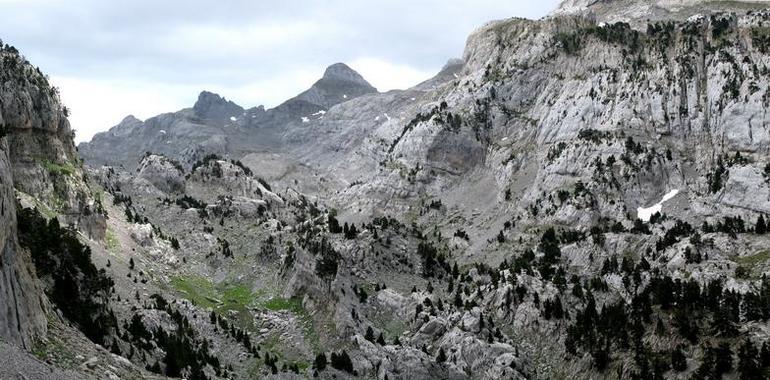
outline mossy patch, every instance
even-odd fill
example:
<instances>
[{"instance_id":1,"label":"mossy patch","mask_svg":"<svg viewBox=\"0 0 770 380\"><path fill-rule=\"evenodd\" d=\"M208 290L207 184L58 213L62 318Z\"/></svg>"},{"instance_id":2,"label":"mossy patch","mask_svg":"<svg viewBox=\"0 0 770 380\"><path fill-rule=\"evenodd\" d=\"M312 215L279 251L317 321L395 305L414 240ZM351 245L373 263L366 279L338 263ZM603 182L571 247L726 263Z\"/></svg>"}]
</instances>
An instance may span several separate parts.
<instances>
[{"instance_id":1,"label":"mossy patch","mask_svg":"<svg viewBox=\"0 0 770 380\"><path fill-rule=\"evenodd\" d=\"M753 255L746 256L740 257L735 258L735 262L742 266L744 266L752 268L759 264L770 260L770 249L765 251L761 251Z\"/></svg>"},{"instance_id":2,"label":"mossy patch","mask_svg":"<svg viewBox=\"0 0 770 380\"><path fill-rule=\"evenodd\" d=\"M70 347L57 339L56 339L46 341L38 340L33 343L32 352L34 356L41 360L55 359L58 367L65 369L71 369L75 368L80 364L76 358Z\"/></svg>"},{"instance_id":3,"label":"mossy patch","mask_svg":"<svg viewBox=\"0 0 770 380\"><path fill-rule=\"evenodd\" d=\"M211 308L216 312L222 314L232 310L238 313L238 320L240 327L250 329L253 325L248 310L255 302L255 297L256 293L252 291L250 287L242 284L234 284L224 283L215 285L209 280L201 276L182 276L174 277L171 281L172 287L179 292L184 294L186 298L195 304L205 308Z\"/></svg>"},{"instance_id":4,"label":"mossy patch","mask_svg":"<svg viewBox=\"0 0 770 380\"><path fill-rule=\"evenodd\" d=\"M283 310L290 311L296 314L303 313L304 309L302 306L301 300L297 298L285 299L287 298L274 297L264 302L263 305L266 309L273 311L279 311Z\"/></svg>"},{"instance_id":5,"label":"mossy patch","mask_svg":"<svg viewBox=\"0 0 770 380\"><path fill-rule=\"evenodd\" d=\"M770 249L765 251L761 251L753 255L745 256L741 257L737 257L733 260L738 264L738 268L736 268L736 275L740 278L751 278L756 267L770 260Z\"/></svg>"}]
</instances>

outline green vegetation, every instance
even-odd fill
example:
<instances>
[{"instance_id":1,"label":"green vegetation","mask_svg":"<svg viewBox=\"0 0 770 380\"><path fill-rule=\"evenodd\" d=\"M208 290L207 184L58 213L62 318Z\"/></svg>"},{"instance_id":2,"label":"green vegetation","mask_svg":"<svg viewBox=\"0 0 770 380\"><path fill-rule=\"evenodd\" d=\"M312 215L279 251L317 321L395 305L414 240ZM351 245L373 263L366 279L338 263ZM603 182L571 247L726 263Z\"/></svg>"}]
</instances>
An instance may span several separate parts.
<instances>
[{"instance_id":1,"label":"green vegetation","mask_svg":"<svg viewBox=\"0 0 770 380\"><path fill-rule=\"evenodd\" d=\"M117 320L108 302L114 284L112 279L105 273L104 269L97 269L91 260L91 249L80 242L74 232L60 227L57 219L46 220L37 210L18 207L17 218L20 244L30 251L37 274L47 285L45 291L48 297L68 320L77 326L92 341L103 346L111 340L110 336L117 326Z\"/></svg>"},{"instance_id":2,"label":"green vegetation","mask_svg":"<svg viewBox=\"0 0 770 380\"><path fill-rule=\"evenodd\" d=\"M241 284L223 284L215 285L209 280L201 276L196 276L192 276L176 277L171 280L172 287L178 291L185 294L188 299L194 303L203 307L212 307L216 312L231 311L242 312L246 311L248 307L254 304L255 294L249 287Z\"/></svg>"},{"instance_id":3,"label":"green vegetation","mask_svg":"<svg viewBox=\"0 0 770 380\"><path fill-rule=\"evenodd\" d=\"M753 255L740 257L735 258L734 261L739 265L736 269L736 276L743 278L751 278L754 270L757 266L770 260L770 250L766 250L757 253Z\"/></svg>"},{"instance_id":4,"label":"green vegetation","mask_svg":"<svg viewBox=\"0 0 770 380\"><path fill-rule=\"evenodd\" d=\"M76 167L72 163L66 162L62 164L55 163L49 160L44 159L40 161L41 165L51 174L56 175L65 175L69 176L74 175L76 171Z\"/></svg>"},{"instance_id":5,"label":"green vegetation","mask_svg":"<svg viewBox=\"0 0 770 380\"><path fill-rule=\"evenodd\" d=\"M105 239L105 247L108 251L112 253L116 253L119 249L120 248L120 244L114 231L108 228L106 232Z\"/></svg>"},{"instance_id":6,"label":"green vegetation","mask_svg":"<svg viewBox=\"0 0 770 380\"><path fill-rule=\"evenodd\" d=\"M48 360L52 357L56 359L57 366L64 369L72 369L77 367L81 363L76 357L69 346L58 340L49 340L45 341L41 340L33 341L32 354L40 360Z\"/></svg>"},{"instance_id":7,"label":"green vegetation","mask_svg":"<svg viewBox=\"0 0 770 380\"><path fill-rule=\"evenodd\" d=\"M290 311L296 314L305 313L301 300L297 298L292 298L288 299L284 298L276 297L270 299L262 304L267 309L273 311L279 311L283 310Z\"/></svg>"}]
</instances>

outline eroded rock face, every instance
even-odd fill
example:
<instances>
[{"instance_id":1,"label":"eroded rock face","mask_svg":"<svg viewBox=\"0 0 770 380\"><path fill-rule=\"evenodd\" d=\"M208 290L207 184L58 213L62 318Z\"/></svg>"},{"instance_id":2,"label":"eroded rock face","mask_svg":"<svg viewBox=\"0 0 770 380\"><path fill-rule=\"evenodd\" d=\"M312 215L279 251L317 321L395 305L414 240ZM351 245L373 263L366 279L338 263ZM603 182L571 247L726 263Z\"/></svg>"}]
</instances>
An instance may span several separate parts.
<instances>
[{"instance_id":1,"label":"eroded rock face","mask_svg":"<svg viewBox=\"0 0 770 380\"><path fill-rule=\"evenodd\" d=\"M42 290L36 283L30 257L20 250L17 240L15 202L13 185L7 145L4 139L0 139L0 339L30 349L35 338L44 335L46 330L46 319L43 307L43 295Z\"/></svg>"},{"instance_id":2,"label":"eroded rock face","mask_svg":"<svg viewBox=\"0 0 770 380\"><path fill-rule=\"evenodd\" d=\"M47 78L22 57L15 48L5 46L0 49L0 247L1 251L0 272L0 338L30 348L34 339L45 334L47 322L45 311L45 296L35 276L31 258L19 246L17 241L16 204L17 193L25 205L37 207L59 216L60 223L78 228L88 237L101 240L105 234L106 224L100 201L95 199L87 182L73 142L74 134L67 119L67 109L61 105L57 90L49 84Z\"/></svg>"},{"instance_id":3,"label":"eroded rock face","mask_svg":"<svg viewBox=\"0 0 770 380\"><path fill-rule=\"evenodd\" d=\"M147 180L160 190L167 193L183 193L185 189L184 172L180 164L163 156L155 155L148 155L142 160L137 168L137 177Z\"/></svg>"},{"instance_id":4,"label":"eroded rock face","mask_svg":"<svg viewBox=\"0 0 770 380\"><path fill-rule=\"evenodd\" d=\"M100 205L96 202L86 181L74 143L74 135L66 116L68 112L60 102L57 90L49 84L44 75L21 57L17 52L7 49L0 53L2 57L3 80L0 89L0 126L7 132L8 156L16 190L29 195L53 211L61 214L64 223L84 226L86 233L97 239L103 237L105 225Z\"/></svg>"},{"instance_id":5,"label":"eroded rock face","mask_svg":"<svg viewBox=\"0 0 770 380\"><path fill-rule=\"evenodd\" d=\"M656 21L666 19L684 19L694 14L702 14L706 15L719 12L739 12L753 9L758 10L766 6L765 0L745 0L718 2L714 2L706 0L563 0L557 10L552 13L556 16L575 14L589 14L604 22L627 22L638 25L644 24L649 20Z\"/></svg>"}]
</instances>

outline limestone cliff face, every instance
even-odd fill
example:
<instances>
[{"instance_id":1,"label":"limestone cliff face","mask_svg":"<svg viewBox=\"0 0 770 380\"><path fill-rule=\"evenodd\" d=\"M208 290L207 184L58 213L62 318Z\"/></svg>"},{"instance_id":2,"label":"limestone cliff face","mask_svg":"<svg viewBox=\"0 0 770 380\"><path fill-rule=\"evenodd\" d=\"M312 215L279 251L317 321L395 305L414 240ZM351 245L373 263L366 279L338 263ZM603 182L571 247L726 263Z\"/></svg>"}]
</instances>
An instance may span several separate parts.
<instances>
[{"instance_id":1,"label":"limestone cliff face","mask_svg":"<svg viewBox=\"0 0 770 380\"><path fill-rule=\"evenodd\" d=\"M104 218L101 214L101 206L93 197L86 181L74 142L74 133L66 116L68 111L60 102L57 89L49 84L47 78L22 57L12 48L2 51L2 82L0 86L0 123L6 132L9 151L8 152L15 189L36 199L39 204L61 215L64 223L76 225L93 237L100 238L104 235Z\"/></svg>"},{"instance_id":2,"label":"limestone cliff face","mask_svg":"<svg viewBox=\"0 0 770 380\"><path fill-rule=\"evenodd\" d=\"M633 220L637 208L654 204L672 188L682 191L666 214L697 224L716 214L738 214L753 221L761 213L770 213L770 188L762 175L770 147L770 121L768 117L770 46L766 30L770 17L766 11L744 11L738 14L714 12L710 15L634 25L601 23L591 14L560 15L537 21L516 19L490 23L469 36L462 69L427 88L419 86L409 90L364 96L334 107L321 118L314 118L300 128L288 127L285 137L301 161L340 180L341 185L330 197L347 213L405 212L420 199L440 198L448 205L467 211L464 216L469 219L483 215L491 221L485 228L499 228L510 215L519 215L531 224L590 225L602 218ZM560 202L552 195L560 191L571 194L585 184L592 195L577 203Z\"/></svg>"},{"instance_id":3,"label":"limestone cliff face","mask_svg":"<svg viewBox=\"0 0 770 380\"><path fill-rule=\"evenodd\" d=\"M759 10L767 6L766 0L745 0L725 1L703 0L563 0L558 8L553 12L552 16L560 16L574 14L590 15L599 21L612 23L621 21L637 25L643 25L650 21L670 20L675 19L683 20L696 14L708 15L721 12L731 12L744 13L750 10Z\"/></svg>"},{"instance_id":4,"label":"limestone cliff face","mask_svg":"<svg viewBox=\"0 0 770 380\"><path fill-rule=\"evenodd\" d=\"M104 236L106 223L99 201L94 199L87 183L73 142L74 134L66 117L67 111L60 103L57 90L49 84L45 76L22 57L15 48L5 45L0 50L0 245L2 252L0 264L0 310L0 337L29 348L35 336L45 333L44 295L36 280L31 260L20 248L17 241L16 218L16 195L22 196L24 202L60 217L62 223L74 225L93 238L99 239Z\"/></svg>"},{"instance_id":5,"label":"limestone cliff face","mask_svg":"<svg viewBox=\"0 0 770 380\"><path fill-rule=\"evenodd\" d=\"M43 309L43 291L36 283L31 261L20 248L17 241L15 202L11 169L6 138L0 138L0 339L27 348L31 348L34 338L45 333L46 329L46 319Z\"/></svg>"}]
</instances>

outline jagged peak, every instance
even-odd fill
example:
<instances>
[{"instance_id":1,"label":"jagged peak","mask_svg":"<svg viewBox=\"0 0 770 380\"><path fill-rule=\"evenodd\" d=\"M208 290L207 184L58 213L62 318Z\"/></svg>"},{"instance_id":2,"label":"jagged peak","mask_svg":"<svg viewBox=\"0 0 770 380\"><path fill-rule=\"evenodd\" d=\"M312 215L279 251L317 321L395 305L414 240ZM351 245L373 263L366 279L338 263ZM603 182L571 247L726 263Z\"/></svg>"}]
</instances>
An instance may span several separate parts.
<instances>
[{"instance_id":1,"label":"jagged peak","mask_svg":"<svg viewBox=\"0 0 770 380\"><path fill-rule=\"evenodd\" d=\"M199 94L198 99L193 107L193 109L197 115L203 118L214 120L227 119L230 117L239 115L243 113L243 108L235 103L226 99L218 94L204 90Z\"/></svg>"},{"instance_id":2,"label":"jagged peak","mask_svg":"<svg viewBox=\"0 0 770 380\"><path fill-rule=\"evenodd\" d=\"M213 105L225 105L229 104L238 105L231 101L229 101L220 95L216 93L205 90L201 91L195 104L193 108L198 109L202 107Z\"/></svg>"}]
</instances>

